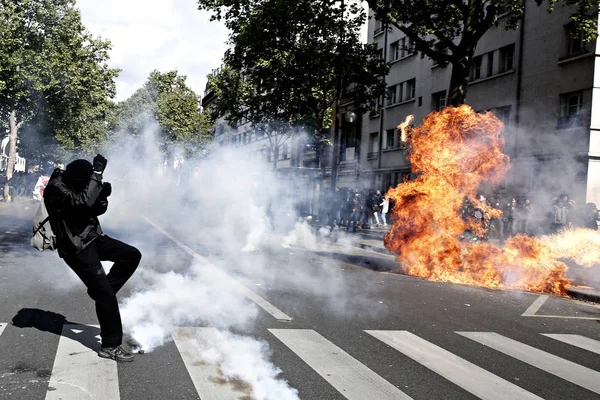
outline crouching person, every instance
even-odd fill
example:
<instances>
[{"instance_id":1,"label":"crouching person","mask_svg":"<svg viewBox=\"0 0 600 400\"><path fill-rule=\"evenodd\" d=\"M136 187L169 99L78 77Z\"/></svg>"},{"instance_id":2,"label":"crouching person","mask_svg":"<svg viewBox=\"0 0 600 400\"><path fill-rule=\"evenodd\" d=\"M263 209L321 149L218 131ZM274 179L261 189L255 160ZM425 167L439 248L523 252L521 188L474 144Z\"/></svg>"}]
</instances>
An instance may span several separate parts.
<instances>
[{"instance_id":1,"label":"crouching person","mask_svg":"<svg viewBox=\"0 0 600 400\"><path fill-rule=\"evenodd\" d=\"M93 161L93 165L87 160L76 160L67 165L65 171L55 170L44 192L44 200L57 241L57 248L59 255L78 276L87 287L89 296L94 300L101 331L101 347L98 356L124 362L133 360L135 356L121 347L123 337L122 324L116 294L133 274L141 259L141 253L133 247L103 234L97 217L105 213L108 205L108 199L112 190L110 183L101 181L108 160L98 154ZM105 274L101 261L114 261L109 273Z\"/></svg>"}]
</instances>

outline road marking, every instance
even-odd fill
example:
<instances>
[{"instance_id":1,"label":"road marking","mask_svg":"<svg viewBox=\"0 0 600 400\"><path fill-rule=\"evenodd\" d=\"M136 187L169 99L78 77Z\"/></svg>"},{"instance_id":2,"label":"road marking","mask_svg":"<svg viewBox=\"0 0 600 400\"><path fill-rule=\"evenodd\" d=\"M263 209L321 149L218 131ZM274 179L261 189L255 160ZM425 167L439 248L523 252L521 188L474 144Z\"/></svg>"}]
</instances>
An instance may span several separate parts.
<instances>
[{"instance_id":1,"label":"road marking","mask_svg":"<svg viewBox=\"0 0 600 400\"><path fill-rule=\"evenodd\" d=\"M593 352L600 355L600 342L580 335L568 334L542 334L548 337L571 345L583 349Z\"/></svg>"},{"instance_id":2,"label":"road marking","mask_svg":"<svg viewBox=\"0 0 600 400\"><path fill-rule=\"evenodd\" d=\"M79 325L64 325L59 342L52 372L48 386L48 391L46 395L46 400L106 399L116 400L120 399L117 369L117 363L113 360L101 358L96 354L100 347L96 336L99 331L98 327Z\"/></svg>"},{"instance_id":3,"label":"road marking","mask_svg":"<svg viewBox=\"0 0 600 400\"><path fill-rule=\"evenodd\" d=\"M0 335L2 334L7 325L7 323L0 323Z\"/></svg>"},{"instance_id":4,"label":"road marking","mask_svg":"<svg viewBox=\"0 0 600 400\"><path fill-rule=\"evenodd\" d=\"M179 240L167 232L162 228L151 220L145 216L142 217L156 229L197 260L205 264L211 265L211 267L218 268L230 279L239 292L255 303L265 311L270 314L275 318L280 321L288 322L292 320L292 318L277 308L265 299L255 292L246 287L222 269L209 262L209 260L199 254Z\"/></svg>"},{"instance_id":5,"label":"road marking","mask_svg":"<svg viewBox=\"0 0 600 400\"><path fill-rule=\"evenodd\" d=\"M538 315L536 314L549 297L548 295L540 295L528 308L521 316L527 317L548 318L570 319L589 320L600 320L600 317L579 317L573 316L551 315ZM599 306L582 303L585 305L595 307Z\"/></svg>"},{"instance_id":6,"label":"road marking","mask_svg":"<svg viewBox=\"0 0 600 400\"><path fill-rule=\"evenodd\" d=\"M600 373L533 347L505 337L493 332L455 332L461 335L533 366L575 384L594 392L600 394Z\"/></svg>"},{"instance_id":7,"label":"road marking","mask_svg":"<svg viewBox=\"0 0 600 400\"><path fill-rule=\"evenodd\" d=\"M218 365L206 363L200 356L202 341L205 345L212 343L217 336L218 332L216 328L185 328L179 327L172 332L172 336L184 362L187 370L201 399L228 400L237 400L241 398L250 398L251 393L244 392L235 390L236 386L234 383L229 383L223 378Z\"/></svg>"},{"instance_id":8,"label":"road marking","mask_svg":"<svg viewBox=\"0 0 600 400\"><path fill-rule=\"evenodd\" d=\"M522 315L523 316L534 316L544 303L545 303L549 296L547 295L540 295L528 308Z\"/></svg>"},{"instance_id":9,"label":"road marking","mask_svg":"<svg viewBox=\"0 0 600 400\"><path fill-rule=\"evenodd\" d=\"M380 400L403 399L411 399L411 398L338 347L313 330L293 329L268 329L271 333L281 341L346 398L353 400L375 399Z\"/></svg>"},{"instance_id":10,"label":"road marking","mask_svg":"<svg viewBox=\"0 0 600 400\"><path fill-rule=\"evenodd\" d=\"M429 342L407 331L368 331L364 331L428 368L481 399L497 400L512 399L541 399L541 398L489 372L484 369L461 358L448 351Z\"/></svg>"}]
</instances>

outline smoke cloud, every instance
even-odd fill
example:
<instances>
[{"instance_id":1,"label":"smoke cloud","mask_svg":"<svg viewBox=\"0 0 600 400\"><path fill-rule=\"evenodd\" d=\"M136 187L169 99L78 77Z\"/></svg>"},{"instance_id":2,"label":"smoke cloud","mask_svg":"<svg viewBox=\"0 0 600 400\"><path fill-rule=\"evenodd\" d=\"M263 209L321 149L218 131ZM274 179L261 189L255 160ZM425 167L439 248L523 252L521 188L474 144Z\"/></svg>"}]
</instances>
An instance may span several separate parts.
<instances>
[{"instance_id":1,"label":"smoke cloud","mask_svg":"<svg viewBox=\"0 0 600 400\"><path fill-rule=\"evenodd\" d=\"M121 301L121 312L125 331L148 352L172 339L171 334L176 327L199 326L219 328L219 334L198 351L206 363L216 363L225 380L241 380L252 387L252 399L298 399L298 393L279 377L281 371L269 361L269 350L267 342L239 334L252 328L261 309L244 295L239 284L249 288L290 285L292 289L322 297L325 305L339 312L380 313L364 305L374 300L355 296L348 300L344 294L349 286L334 260L307 266L301 261L273 267L281 256L293 257L302 251L326 249L307 222L298 216L308 193L315 190L315 182L303 176L291 176L274 173L271 164L260 160L257 153L241 148L214 148L210 158L205 160L183 159L184 148L171 149L177 168L165 164L165 154L161 151L157 125L150 123L145 133L138 137L121 137L103 152L109 161L104 180L112 182L113 190L108 211L101 222L108 233L139 248L143 255L141 266L126 287L132 293ZM178 241L178 246L165 235ZM155 224L164 234L150 224Z\"/></svg>"}]
</instances>

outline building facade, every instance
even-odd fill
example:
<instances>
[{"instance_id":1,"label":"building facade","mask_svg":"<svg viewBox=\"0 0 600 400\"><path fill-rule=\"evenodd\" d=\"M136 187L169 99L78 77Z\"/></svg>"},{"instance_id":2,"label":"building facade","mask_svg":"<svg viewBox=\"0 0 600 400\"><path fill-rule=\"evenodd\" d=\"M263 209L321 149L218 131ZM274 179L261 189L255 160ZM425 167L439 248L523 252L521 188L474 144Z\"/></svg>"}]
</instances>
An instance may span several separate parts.
<instances>
[{"instance_id":1,"label":"building facade","mask_svg":"<svg viewBox=\"0 0 600 400\"><path fill-rule=\"evenodd\" d=\"M557 4L553 13L547 13L546 8L527 2L524 19L516 31L506 31L502 25L487 32L477 45L466 101L476 111L491 110L505 125L505 151L511 158L511 168L503 187L499 188L515 196L531 196L541 192L557 195L563 191L579 202L600 202L600 90L600 64L597 60L596 41L586 45L568 36L569 22L573 9ZM386 79L387 93L380 114L365 114L350 126L345 126L342 153L347 155L345 162L354 155L356 174L346 180L346 184L385 190L403 181L411 171L396 128L408 115L414 115L417 126L430 111L445 107L452 66L439 66L414 48L407 37L394 27L384 28L380 21L370 18L368 42L378 44L381 54L390 64L390 71Z\"/></svg>"}]
</instances>

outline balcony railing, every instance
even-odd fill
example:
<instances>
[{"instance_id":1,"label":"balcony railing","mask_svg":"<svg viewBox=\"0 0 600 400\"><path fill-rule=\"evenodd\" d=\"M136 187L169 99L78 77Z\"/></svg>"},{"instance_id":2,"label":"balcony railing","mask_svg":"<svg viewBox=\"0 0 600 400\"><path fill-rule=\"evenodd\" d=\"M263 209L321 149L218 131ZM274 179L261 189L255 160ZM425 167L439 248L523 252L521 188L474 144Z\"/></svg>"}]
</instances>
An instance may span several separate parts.
<instances>
[{"instance_id":1,"label":"balcony railing","mask_svg":"<svg viewBox=\"0 0 600 400\"><path fill-rule=\"evenodd\" d=\"M378 159L378 152L371 152L367 154L367 159L370 160Z\"/></svg>"}]
</instances>

